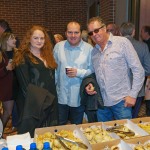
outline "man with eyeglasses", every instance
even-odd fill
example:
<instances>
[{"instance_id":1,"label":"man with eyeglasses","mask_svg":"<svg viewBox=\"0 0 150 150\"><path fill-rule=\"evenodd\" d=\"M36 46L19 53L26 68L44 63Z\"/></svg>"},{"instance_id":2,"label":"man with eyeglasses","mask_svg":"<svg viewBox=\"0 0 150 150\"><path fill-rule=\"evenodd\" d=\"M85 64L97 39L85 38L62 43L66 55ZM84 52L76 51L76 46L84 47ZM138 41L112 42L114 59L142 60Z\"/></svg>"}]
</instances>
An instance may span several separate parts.
<instances>
[{"instance_id":1,"label":"man with eyeglasses","mask_svg":"<svg viewBox=\"0 0 150 150\"><path fill-rule=\"evenodd\" d=\"M89 34L93 40L96 44L92 52L92 61L97 81L100 87L101 92L105 107L102 109L99 108L97 112L98 121L110 121L114 119L118 120L119 119L132 119L132 108L135 104L138 93L142 86L144 81L144 70L142 66L135 50L129 40L124 37L114 36L106 31L106 25L100 17L94 17L89 20L88 24L88 28ZM90 95L96 94L96 91L91 91L93 84L88 84L86 88L86 92ZM133 76L133 82L130 81L130 76L132 72Z\"/></svg>"},{"instance_id":2,"label":"man with eyeglasses","mask_svg":"<svg viewBox=\"0 0 150 150\"><path fill-rule=\"evenodd\" d=\"M56 84L58 97L59 119L59 125L63 125L67 124L68 120L69 119L72 124L81 124L83 119L83 116L85 108L83 105L80 105L80 101L81 99L79 94L80 88L81 83L83 78L89 75L93 72L93 69L91 61L91 52L93 48L91 45L85 42L81 39L81 27L79 23L75 21L67 23L67 26L65 34L66 34L67 40L57 43L54 48L54 56L58 66L56 70Z\"/></svg>"}]
</instances>

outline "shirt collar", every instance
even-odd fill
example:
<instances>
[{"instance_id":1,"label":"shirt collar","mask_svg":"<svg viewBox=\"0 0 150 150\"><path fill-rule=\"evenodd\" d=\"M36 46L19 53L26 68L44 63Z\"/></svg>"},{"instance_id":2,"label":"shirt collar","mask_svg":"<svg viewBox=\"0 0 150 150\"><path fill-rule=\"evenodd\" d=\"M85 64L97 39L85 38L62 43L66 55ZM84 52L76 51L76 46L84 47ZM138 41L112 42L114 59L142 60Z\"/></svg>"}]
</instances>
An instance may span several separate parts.
<instances>
[{"instance_id":1,"label":"shirt collar","mask_svg":"<svg viewBox=\"0 0 150 150\"><path fill-rule=\"evenodd\" d=\"M113 35L114 34L110 33L107 43L110 44L112 44L113 39Z\"/></svg>"},{"instance_id":2,"label":"shirt collar","mask_svg":"<svg viewBox=\"0 0 150 150\"><path fill-rule=\"evenodd\" d=\"M84 43L82 39L81 40L78 46L72 47L68 41L66 40L64 47L65 45L65 48L73 49L76 49L83 50L83 43Z\"/></svg>"}]
</instances>

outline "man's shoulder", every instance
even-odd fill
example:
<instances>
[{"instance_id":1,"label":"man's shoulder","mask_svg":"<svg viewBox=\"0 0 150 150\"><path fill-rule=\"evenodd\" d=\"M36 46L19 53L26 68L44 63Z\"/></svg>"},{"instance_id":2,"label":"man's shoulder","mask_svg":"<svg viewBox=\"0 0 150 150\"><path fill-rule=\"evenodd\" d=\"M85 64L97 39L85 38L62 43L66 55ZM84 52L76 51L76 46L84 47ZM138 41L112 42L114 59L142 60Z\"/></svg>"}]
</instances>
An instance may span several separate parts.
<instances>
[{"instance_id":1,"label":"man's shoulder","mask_svg":"<svg viewBox=\"0 0 150 150\"><path fill-rule=\"evenodd\" d=\"M113 39L117 40L115 41L120 40L121 41L128 40L126 37L120 36L113 36Z\"/></svg>"},{"instance_id":2,"label":"man's shoulder","mask_svg":"<svg viewBox=\"0 0 150 150\"><path fill-rule=\"evenodd\" d=\"M135 39L132 41L131 42L135 48L136 47L137 49L141 49L144 50L148 48L146 43L142 42L143 41L139 41Z\"/></svg>"},{"instance_id":3,"label":"man's shoulder","mask_svg":"<svg viewBox=\"0 0 150 150\"><path fill-rule=\"evenodd\" d=\"M64 45L67 41L68 40L64 40L59 42L54 46L59 46Z\"/></svg>"},{"instance_id":4,"label":"man's shoulder","mask_svg":"<svg viewBox=\"0 0 150 150\"><path fill-rule=\"evenodd\" d=\"M147 44L141 41L137 41L136 39L136 44L137 44L143 47L147 46Z\"/></svg>"},{"instance_id":5,"label":"man's shoulder","mask_svg":"<svg viewBox=\"0 0 150 150\"><path fill-rule=\"evenodd\" d=\"M66 42L66 40L63 41L61 41L57 43L54 47L54 52L59 51L59 49L62 49L62 46L63 48Z\"/></svg>"},{"instance_id":6,"label":"man's shoulder","mask_svg":"<svg viewBox=\"0 0 150 150\"><path fill-rule=\"evenodd\" d=\"M92 45L87 42L83 41L83 43L87 46L92 47Z\"/></svg>"},{"instance_id":7,"label":"man's shoulder","mask_svg":"<svg viewBox=\"0 0 150 150\"><path fill-rule=\"evenodd\" d=\"M90 44L84 41L80 41L82 42L81 47L88 49L91 49L89 50L93 49L93 46Z\"/></svg>"},{"instance_id":8,"label":"man's shoulder","mask_svg":"<svg viewBox=\"0 0 150 150\"><path fill-rule=\"evenodd\" d=\"M129 40L125 37L121 36L113 36L112 39L112 43L118 43L116 44L125 43L127 42L127 44Z\"/></svg>"}]
</instances>

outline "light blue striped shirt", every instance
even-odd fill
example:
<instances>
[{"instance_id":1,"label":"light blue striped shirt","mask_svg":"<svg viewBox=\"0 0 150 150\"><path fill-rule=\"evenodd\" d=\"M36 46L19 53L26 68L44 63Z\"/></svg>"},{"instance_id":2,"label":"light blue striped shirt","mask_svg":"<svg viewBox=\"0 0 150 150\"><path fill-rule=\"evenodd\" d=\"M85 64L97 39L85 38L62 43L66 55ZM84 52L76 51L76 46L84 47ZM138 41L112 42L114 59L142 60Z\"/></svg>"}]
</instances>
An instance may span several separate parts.
<instances>
[{"instance_id":1,"label":"light blue striped shirt","mask_svg":"<svg viewBox=\"0 0 150 150\"><path fill-rule=\"evenodd\" d=\"M124 37L116 36L112 36L114 35L110 34L108 41L103 51L101 51L100 45L96 45L92 52L92 60L98 84L99 84L102 95L104 101L104 105L107 106L112 106L120 102L124 97L129 96L136 98L140 89L141 89L142 85L144 81L144 70L137 55L137 54L130 41ZM133 75L133 84L132 82L131 84L130 77L132 71Z\"/></svg>"},{"instance_id":2,"label":"light blue striped shirt","mask_svg":"<svg viewBox=\"0 0 150 150\"><path fill-rule=\"evenodd\" d=\"M58 65L58 67L55 74L57 92L58 96L58 102L61 104L66 104L72 107L76 107L80 106L80 97L79 92L81 83L83 78L88 75L92 73L93 73L93 69L91 59L91 52L93 48L91 45L81 40L80 44L78 46L74 47L71 46L68 41L63 41L56 44L54 48L54 56L56 61ZM66 66L71 66L69 67L77 68L77 76L73 78L69 78L66 74L65 69Z\"/></svg>"}]
</instances>

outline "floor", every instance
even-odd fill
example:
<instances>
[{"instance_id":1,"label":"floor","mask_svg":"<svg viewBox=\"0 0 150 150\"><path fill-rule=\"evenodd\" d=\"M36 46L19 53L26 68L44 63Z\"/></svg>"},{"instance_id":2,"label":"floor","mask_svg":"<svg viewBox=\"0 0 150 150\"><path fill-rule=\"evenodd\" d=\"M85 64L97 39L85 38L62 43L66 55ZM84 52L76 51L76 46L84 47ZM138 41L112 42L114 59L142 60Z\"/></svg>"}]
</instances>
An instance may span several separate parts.
<instances>
[{"instance_id":1,"label":"floor","mask_svg":"<svg viewBox=\"0 0 150 150\"><path fill-rule=\"evenodd\" d=\"M4 138L6 139L7 136L13 135L17 134L17 132L16 128L12 127L12 118L10 118L7 124L7 125L4 130L3 137Z\"/></svg>"}]
</instances>

